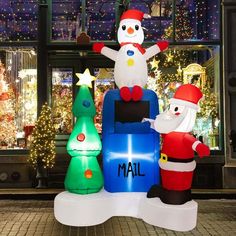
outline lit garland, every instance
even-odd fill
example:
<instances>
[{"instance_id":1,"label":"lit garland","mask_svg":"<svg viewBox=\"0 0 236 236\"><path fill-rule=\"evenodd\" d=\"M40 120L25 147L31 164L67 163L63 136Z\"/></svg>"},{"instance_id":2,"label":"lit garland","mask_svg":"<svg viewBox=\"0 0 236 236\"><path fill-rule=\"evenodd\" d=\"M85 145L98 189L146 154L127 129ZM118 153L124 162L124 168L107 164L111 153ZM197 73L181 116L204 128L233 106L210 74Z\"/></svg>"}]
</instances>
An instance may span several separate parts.
<instances>
[{"instance_id":1,"label":"lit garland","mask_svg":"<svg viewBox=\"0 0 236 236\"><path fill-rule=\"evenodd\" d=\"M54 125L52 121L51 108L45 103L42 107L42 109L39 117L35 125L35 127L32 133L32 141L30 147L30 152L28 160L31 165L35 168L39 165L40 166L41 165L45 168L51 168L54 166L56 153L55 146L55 129Z\"/></svg>"}]
</instances>

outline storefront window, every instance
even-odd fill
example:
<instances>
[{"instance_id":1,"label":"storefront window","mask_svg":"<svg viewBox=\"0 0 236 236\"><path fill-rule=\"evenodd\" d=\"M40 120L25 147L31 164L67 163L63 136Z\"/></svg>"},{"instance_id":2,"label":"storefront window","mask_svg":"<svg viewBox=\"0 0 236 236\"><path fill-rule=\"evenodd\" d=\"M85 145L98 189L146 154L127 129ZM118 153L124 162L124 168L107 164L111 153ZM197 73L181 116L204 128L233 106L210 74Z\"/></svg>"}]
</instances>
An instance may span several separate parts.
<instances>
[{"instance_id":1,"label":"storefront window","mask_svg":"<svg viewBox=\"0 0 236 236\"><path fill-rule=\"evenodd\" d=\"M37 36L38 4L38 0L12 0L10 1L0 1L0 41L18 41L37 40Z\"/></svg>"},{"instance_id":2,"label":"storefront window","mask_svg":"<svg viewBox=\"0 0 236 236\"><path fill-rule=\"evenodd\" d=\"M131 0L130 3L130 8L133 9L137 9L151 16L149 17L151 18L143 19L142 24L143 27L145 31L145 40L151 41L155 41L159 39L161 39L164 34L165 30L169 29L168 31L170 34L169 40L171 38L173 30L172 19L173 9L172 4L173 0L160 0L156 1L150 0L141 1Z\"/></svg>"},{"instance_id":3,"label":"storefront window","mask_svg":"<svg viewBox=\"0 0 236 236\"><path fill-rule=\"evenodd\" d=\"M213 149L218 150L220 149L219 132L220 125L219 108L219 78L220 74L219 69L220 62L219 51L219 47L215 46L176 46L161 54L151 59L148 64L149 70L148 88L154 90L157 94L159 98L159 102L160 112L164 111L169 104L169 100L173 95L175 91L181 84L190 83L194 84L202 90L204 97L200 104L201 108L196 121L193 134Z\"/></svg>"},{"instance_id":4,"label":"storefront window","mask_svg":"<svg viewBox=\"0 0 236 236\"><path fill-rule=\"evenodd\" d=\"M211 1L193 0L186 1L180 0L176 0L175 24L175 35L173 35L173 28L174 27L170 26L166 28L162 37L164 39L171 39L173 36L176 41L197 40L219 40L219 26L220 18L219 20L220 14L220 1L216 0Z\"/></svg>"},{"instance_id":5,"label":"storefront window","mask_svg":"<svg viewBox=\"0 0 236 236\"><path fill-rule=\"evenodd\" d=\"M29 146L31 139L31 135L37 116L37 82L36 59L36 54L33 48L21 48L15 49L9 48L5 49L1 48L0 51L0 149L24 149Z\"/></svg>"},{"instance_id":6,"label":"storefront window","mask_svg":"<svg viewBox=\"0 0 236 236\"><path fill-rule=\"evenodd\" d=\"M93 0L89 0L87 1L86 14L86 25L87 33L91 38L91 40L115 40L116 36L115 17L115 1L109 0L105 1Z\"/></svg>"},{"instance_id":7,"label":"storefront window","mask_svg":"<svg viewBox=\"0 0 236 236\"><path fill-rule=\"evenodd\" d=\"M102 131L102 117L103 99L106 91L116 88L115 87L115 85L113 73L114 72L113 68L97 68L95 69L94 70L94 74L96 77L96 79L94 85L94 98L96 110L95 123L98 133L101 133Z\"/></svg>"},{"instance_id":8,"label":"storefront window","mask_svg":"<svg viewBox=\"0 0 236 236\"><path fill-rule=\"evenodd\" d=\"M63 41L75 41L77 36L81 32L82 28L81 17L81 0L53 0L52 3L52 28L51 26L52 32L52 40Z\"/></svg>"},{"instance_id":9,"label":"storefront window","mask_svg":"<svg viewBox=\"0 0 236 236\"><path fill-rule=\"evenodd\" d=\"M54 124L58 134L66 134L71 133L72 129L72 111L71 113L72 107L72 85L73 69L69 68L52 68L52 112Z\"/></svg>"},{"instance_id":10,"label":"storefront window","mask_svg":"<svg viewBox=\"0 0 236 236\"><path fill-rule=\"evenodd\" d=\"M75 41L80 32L84 31L90 36L91 40L105 40L114 41L116 38L116 25L119 21L119 14L125 9L137 9L149 15L150 18L143 19L142 24L145 31L145 41L154 41L162 39L167 39L173 41L199 40L203 41L212 40L219 40L220 4L219 0L206 1L198 0L175 0L149 0L139 1L135 0L125 1L116 1L108 0L104 1L92 0L69 0L65 1L59 0L52 0L52 40L67 41ZM175 8L173 6L174 2Z\"/></svg>"}]
</instances>

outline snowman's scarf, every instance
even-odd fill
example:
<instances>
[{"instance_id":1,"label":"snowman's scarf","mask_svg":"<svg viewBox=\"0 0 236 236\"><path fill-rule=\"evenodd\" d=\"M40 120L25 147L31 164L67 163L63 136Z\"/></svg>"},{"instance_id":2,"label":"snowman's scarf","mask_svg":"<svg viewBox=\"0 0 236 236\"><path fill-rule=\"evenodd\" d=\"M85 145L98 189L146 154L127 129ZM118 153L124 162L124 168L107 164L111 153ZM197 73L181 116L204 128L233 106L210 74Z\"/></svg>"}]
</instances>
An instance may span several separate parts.
<instances>
[{"instance_id":1,"label":"snowman's scarf","mask_svg":"<svg viewBox=\"0 0 236 236\"><path fill-rule=\"evenodd\" d=\"M141 45L137 43L128 42L124 42L120 44L121 47L127 45L127 44L131 44L138 49L141 53L142 54L144 54L146 51Z\"/></svg>"}]
</instances>

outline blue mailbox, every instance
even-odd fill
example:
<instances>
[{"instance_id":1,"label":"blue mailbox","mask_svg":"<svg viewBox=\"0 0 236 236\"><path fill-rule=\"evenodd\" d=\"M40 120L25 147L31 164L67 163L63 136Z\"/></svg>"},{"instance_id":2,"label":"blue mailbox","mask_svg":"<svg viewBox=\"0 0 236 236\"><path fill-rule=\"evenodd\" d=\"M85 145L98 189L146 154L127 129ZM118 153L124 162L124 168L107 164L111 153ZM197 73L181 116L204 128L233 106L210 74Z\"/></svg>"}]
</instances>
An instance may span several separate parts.
<instances>
[{"instance_id":1,"label":"blue mailbox","mask_svg":"<svg viewBox=\"0 0 236 236\"><path fill-rule=\"evenodd\" d=\"M159 154L159 134L150 127L150 122L142 122L142 118L147 118L154 119L159 112L158 107L158 98L153 90L143 89L143 95L142 100L135 102L125 102L121 100L119 90L111 90L106 93L103 106L103 118L102 125L103 129L102 138L104 185L105 190L111 192L147 192L152 185L159 183L159 168L158 164Z\"/></svg>"}]
</instances>

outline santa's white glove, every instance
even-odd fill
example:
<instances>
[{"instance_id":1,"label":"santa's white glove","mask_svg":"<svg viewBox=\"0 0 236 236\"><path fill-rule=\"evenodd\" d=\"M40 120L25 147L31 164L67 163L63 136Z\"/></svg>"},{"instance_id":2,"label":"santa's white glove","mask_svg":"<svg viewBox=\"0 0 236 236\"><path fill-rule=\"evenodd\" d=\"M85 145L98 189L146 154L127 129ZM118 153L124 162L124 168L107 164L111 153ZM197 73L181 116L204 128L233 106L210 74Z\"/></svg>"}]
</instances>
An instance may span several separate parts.
<instances>
[{"instance_id":1,"label":"santa's white glove","mask_svg":"<svg viewBox=\"0 0 236 236\"><path fill-rule=\"evenodd\" d=\"M155 129L154 126L154 122L155 120L147 118L143 118L141 122L146 122L147 120L150 124L150 128Z\"/></svg>"}]
</instances>

